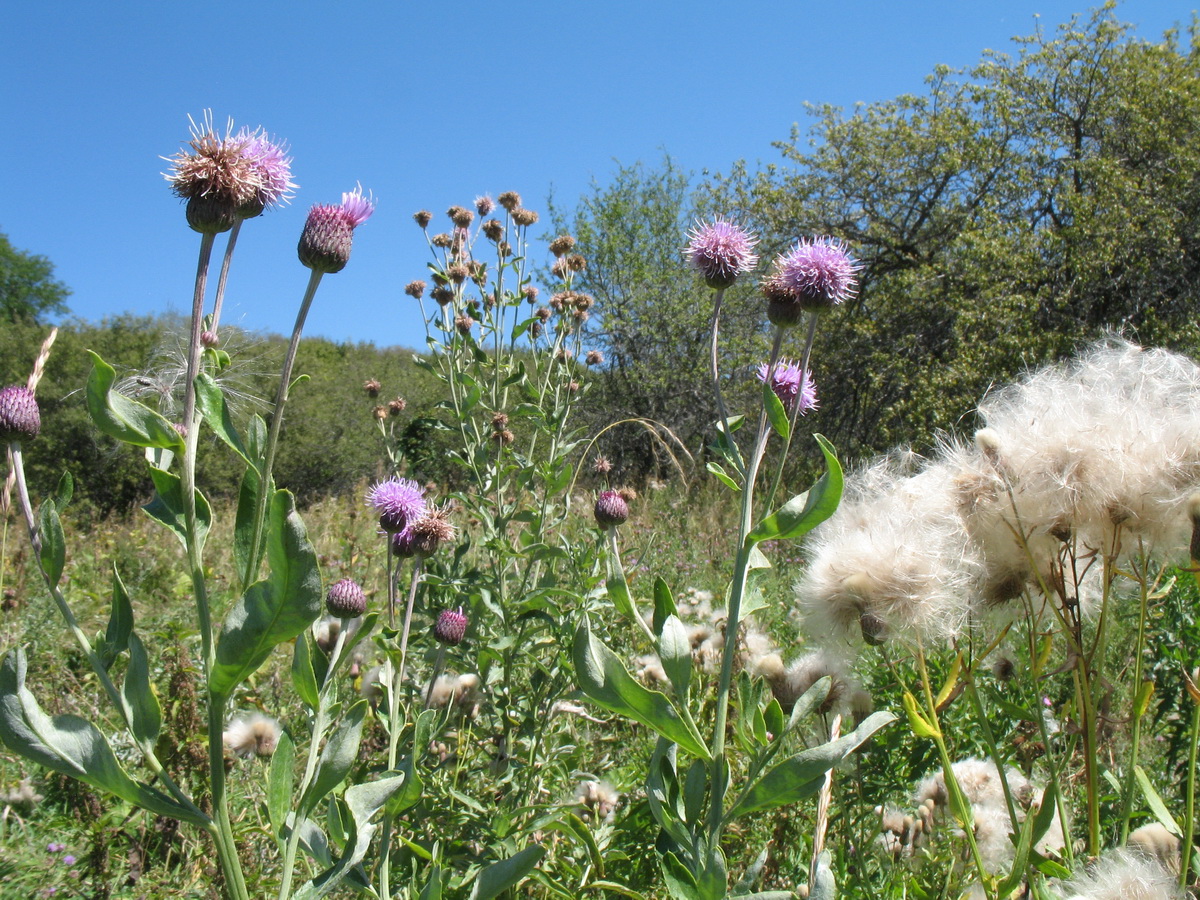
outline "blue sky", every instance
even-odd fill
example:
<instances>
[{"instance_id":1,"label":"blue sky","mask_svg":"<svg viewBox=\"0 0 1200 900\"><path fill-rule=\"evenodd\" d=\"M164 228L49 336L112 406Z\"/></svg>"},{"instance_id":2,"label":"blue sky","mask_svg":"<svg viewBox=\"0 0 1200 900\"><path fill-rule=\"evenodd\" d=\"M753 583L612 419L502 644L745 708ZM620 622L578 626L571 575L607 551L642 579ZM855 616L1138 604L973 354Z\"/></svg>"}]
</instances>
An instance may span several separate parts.
<instances>
[{"instance_id":1,"label":"blue sky","mask_svg":"<svg viewBox=\"0 0 1200 900\"><path fill-rule=\"evenodd\" d=\"M775 161L772 141L785 139L807 102L852 106L919 90L936 64L971 65L985 49L1009 50L1011 36L1052 29L1076 12L1086 14L1085 0L894 0L691 2L374 2L81 2L9 3L0 37L0 227L18 248L48 256L74 293L68 304L82 318L189 309L198 241L160 174L187 135L188 117L212 108L217 121L263 128L290 143L300 190L292 204L246 224L239 240L223 320L255 329L288 333L308 275L294 249L309 205L336 201L359 181L379 198L376 215L358 230L349 267L324 279L305 333L419 348L424 332L415 302L401 293L405 282L425 275L426 249L410 214L423 207L441 215L449 205L512 189L544 217L548 192L567 205L621 163L656 162L666 150L687 170L727 170L733 160ZM1188 3L1140 0L1121 4L1117 14L1150 40L1192 17Z\"/></svg>"}]
</instances>

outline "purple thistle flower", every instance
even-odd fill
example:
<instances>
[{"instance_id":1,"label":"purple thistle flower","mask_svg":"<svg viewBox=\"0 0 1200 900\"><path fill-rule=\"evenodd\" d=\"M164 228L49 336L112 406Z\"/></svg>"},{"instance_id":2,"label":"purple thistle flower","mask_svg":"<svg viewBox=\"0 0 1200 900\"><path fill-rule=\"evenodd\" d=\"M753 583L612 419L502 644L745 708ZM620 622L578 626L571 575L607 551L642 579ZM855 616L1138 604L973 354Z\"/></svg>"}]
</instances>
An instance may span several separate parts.
<instances>
[{"instance_id":1,"label":"purple thistle flower","mask_svg":"<svg viewBox=\"0 0 1200 900\"><path fill-rule=\"evenodd\" d=\"M838 239L830 237L816 237L809 239L802 239L787 253L776 259L772 282L775 288L788 294L803 307L811 311L827 309L855 295L857 291L857 271L862 268L850 255L845 244Z\"/></svg>"},{"instance_id":2,"label":"purple thistle flower","mask_svg":"<svg viewBox=\"0 0 1200 900\"><path fill-rule=\"evenodd\" d=\"M298 247L299 260L308 268L325 273L336 273L344 268L349 259L354 229L372 216L375 206L372 196L364 196L360 186L355 191L343 193L340 205L315 205L310 209Z\"/></svg>"},{"instance_id":3,"label":"purple thistle flower","mask_svg":"<svg viewBox=\"0 0 1200 900\"><path fill-rule=\"evenodd\" d=\"M595 504L594 511L595 520L602 528L606 528L623 524L628 519L629 513L628 503L618 491L607 490L600 493Z\"/></svg>"},{"instance_id":4,"label":"purple thistle flower","mask_svg":"<svg viewBox=\"0 0 1200 900\"><path fill-rule=\"evenodd\" d=\"M35 438L40 430L40 412L33 392L21 385L14 385L0 389L0 445Z\"/></svg>"},{"instance_id":5,"label":"purple thistle flower","mask_svg":"<svg viewBox=\"0 0 1200 900\"><path fill-rule=\"evenodd\" d=\"M255 197L237 210L245 218L251 218L262 213L266 209L288 200L297 186L291 179L291 157L287 156L287 145L282 142L276 143L260 131L251 132L243 127L234 140L242 142L241 153L249 162L259 182Z\"/></svg>"},{"instance_id":6,"label":"purple thistle flower","mask_svg":"<svg viewBox=\"0 0 1200 900\"><path fill-rule=\"evenodd\" d=\"M802 372L799 366L787 360L779 360L772 377L772 389L789 415L798 408L801 415L818 406L815 385L809 371ZM768 364L764 363L759 366L757 374L760 381L765 383L768 376Z\"/></svg>"},{"instance_id":7,"label":"purple thistle flower","mask_svg":"<svg viewBox=\"0 0 1200 900\"><path fill-rule=\"evenodd\" d=\"M362 615L365 611L367 603L365 594L361 586L351 578L345 578L330 586L326 599L326 608L330 615L342 619L350 619Z\"/></svg>"},{"instance_id":8,"label":"purple thistle flower","mask_svg":"<svg viewBox=\"0 0 1200 900\"><path fill-rule=\"evenodd\" d=\"M489 194L475 197L475 207L480 216L488 216L495 208L496 204Z\"/></svg>"},{"instance_id":9,"label":"purple thistle flower","mask_svg":"<svg viewBox=\"0 0 1200 900\"><path fill-rule=\"evenodd\" d=\"M458 645L463 640L469 621L460 608L456 610L443 610L439 615L436 621L434 631L435 638L442 643L450 645Z\"/></svg>"},{"instance_id":10,"label":"purple thistle flower","mask_svg":"<svg viewBox=\"0 0 1200 900\"><path fill-rule=\"evenodd\" d=\"M689 243L685 251L692 267L698 271L709 286L718 289L730 287L738 276L753 269L759 258L752 252L758 241L743 228L720 217L710 223L698 222L689 232Z\"/></svg>"},{"instance_id":11,"label":"purple thistle flower","mask_svg":"<svg viewBox=\"0 0 1200 900\"><path fill-rule=\"evenodd\" d=\"M381 527L390 534L402 533L426 512L426 504L423 497L424 491L415 481L401 478L393 478L374 485L367 494L366 503L377 511Z\"/></svg>"}]
</instances>

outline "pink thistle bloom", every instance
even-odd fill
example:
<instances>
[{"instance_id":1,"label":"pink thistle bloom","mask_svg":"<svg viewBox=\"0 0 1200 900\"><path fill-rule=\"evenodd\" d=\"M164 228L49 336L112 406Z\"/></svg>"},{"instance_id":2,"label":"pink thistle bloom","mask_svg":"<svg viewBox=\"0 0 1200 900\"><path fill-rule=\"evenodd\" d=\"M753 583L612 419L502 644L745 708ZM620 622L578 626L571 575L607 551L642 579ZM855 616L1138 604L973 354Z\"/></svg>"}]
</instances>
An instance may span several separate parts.
<instances>
[{"instance_id":1,"label":"pink thistle bloom","mask_svg":"<svg viewBox=\"0 0 1200 900\"><path fill-rule=\"evenodd\" d=\"M775 261L774 285L788 294L804 307L810 309L825 309L841 303L857 293L857 273L862 267L850 256L845 243L830 236L799 240L793 248Z\"/></svg>"},{"instance_id":2,"label":"pink thistle bloom","mask_svg":"<svg viewBox=\"0 0 1200 900\"><path fill-rule=\"evenodd\" d=\"M699 222L689 232L689 242L685 252L693 268L699 272L709 286L718 289L730 287L738 276L753 269L759 258L752 252L758 241L743 228L720 217L709 223Z\"/></svg>"},{"instance_id":3,"label":"pink thistle bloom","mask_svg":"<svg viewBox=\"0 0 1200 900\"><path fill-rule=\"evenodd\" d=\"M366 498L367 504L375 509L379 516L380 526L391 535L403 532L425 514L427 508L423 488L413 480L400 478L393 478L374 485L369 491Z\"/></svg>"},{"instance_id":4,"label":"pink thistle bloom","mask_svg":"<svg viewBox=\"0 0 1200 900\"><path fill-rule=\"evenodd\" d=\"M810 410L818 407L815 386L810 372L802 372L799 366L787 360L779 360L772 377L772 389L789 415L798 408L801 415L805 414ZM759 365L757 375L760 381L765 383L768 376L768 363Z\"/></svg>"},{"instance_id":5,"label":"pink thistle bloom","mask_svg":"<svg viewBox=\"0 0 1200 900\"><path fill-rule=\"evenodd\" d=\"M292 158L287 155L287 145L283 142L276 142L260 131L251 132L244 128L233 138L242 144L241 155L248 160L258 179L257 195L238 212L252 213L243 217L250 218L266 209L289 200L297 186L291 179Z\"/></svg>"},{"instance_id":6,"label":"pink thistle bloom","mask_svg":"<svg viewBox=\"0 0 1200 900\"><path fill-rule=\"evenodd\" d=\"M363 195L361 187L357 187L354 191L343 193L340 205L315 205L310 209L298 247L298 253L301 263L315 271L326 273L336 273L344 268L349 259L354 229L372 216L375 206L373 197Z\"/></svg>"}]
</instances>

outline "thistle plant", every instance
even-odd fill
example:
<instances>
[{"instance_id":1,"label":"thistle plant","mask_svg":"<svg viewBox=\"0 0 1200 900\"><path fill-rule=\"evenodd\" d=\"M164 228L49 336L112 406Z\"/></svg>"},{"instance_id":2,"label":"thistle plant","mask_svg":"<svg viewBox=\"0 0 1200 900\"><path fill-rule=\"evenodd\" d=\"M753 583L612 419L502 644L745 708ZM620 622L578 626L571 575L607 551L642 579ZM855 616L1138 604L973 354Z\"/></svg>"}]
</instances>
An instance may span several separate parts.
<instances>
[{"instance_id":1,"label":"thistle plant","mask_svg":"<svg viewBox=\"0 0 1200 900\"><path fill-rule=\"evenodd\" d=\"M800 722L830 698L831 678L822 677L792 703L789 716L764 682L743 671L734 690L734 669L745 620L763 601L754 584L755 572L770 565L759 545L766 540L791 540L804 534L835 512L842 492L842 471L830 444L816 436L829 470L812 488L768 514L757 500L760 468L771 436L788 445L798 416L815 405L809 360L819 315L853 292L855 266L838 242L802 242L778 260L764 286L774 327L771 354L760 373L762 404L747 457L733 438L746 419L728 415L720 388L718 339L723 292L755 265L754 238L738 226L721 219L694 229L685 255L715 294L710 340L717 437L709 470L740 499L739 524L725 611L711 735L702 734L696 709L707 693L693 666L692 644L666 581L655 579L651 614L643 618L624 574L616 534L624 512L606 492L596 503L596 518L610 533L607 586L610 601L627 622L638 625L657 655L672 695L644 688L629 673L618 656L596 633L590 617L582 617L574 639L573 655L580 687L594 703L649 727L659 736L645 783L651 810L665 837L660 858L663 877L673 897L708 898L754 894L761 863L747 867L732 884L722 838L737 819L821 794L810 881L815 892L830 890L828 866L822 866L823 815L831 788L826 773L894 717L885 712L867 716L852 732L840 737L840 719L834 719L832 739L803 749ZM800 367L781 361L784 338L808 317ZM735 704L734 745L727 744L727 721ZM786 679L782 665L765 667L778 683Z\"/></svg>"}]
</instances>

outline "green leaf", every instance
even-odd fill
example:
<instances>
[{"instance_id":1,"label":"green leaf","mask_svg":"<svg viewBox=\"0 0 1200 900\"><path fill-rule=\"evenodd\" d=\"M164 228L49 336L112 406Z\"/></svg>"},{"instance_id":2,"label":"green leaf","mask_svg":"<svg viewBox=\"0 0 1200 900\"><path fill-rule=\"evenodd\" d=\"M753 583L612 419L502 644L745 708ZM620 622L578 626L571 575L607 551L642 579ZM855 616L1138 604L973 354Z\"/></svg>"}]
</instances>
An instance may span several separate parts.
<instances>
[{"instance_id":1,"label":"green leaf","mask_svg":"<svg viewBox=\"0 0 1200 900\"><path fill-rule=\"evenodd\" d=\"M803 751L781 762L745 791L726 815L726 821L754 812L791 804L814 794L820 789L826 772L839 763L860 746L875 732L896 719L892 713L878 712L871 715L853 732L826 744Z\"/></svg>"},{"instance_id":2,"label":"green leaf","mask_svg":"<svg viewBox=\"0 0 1200 900\"><path fill-rule=\"evenodd\" d=\"M660 856L660 861L663 878L670 896L676 900L703 900L695 876L678 858L674 853L668 852Z\"/></svg>"},{"instance_id":3,"label":"green leaf","mask_svg":"<svg viewBox=\"0 0 1200 900\"><path fill-rule=\"evenodd\" d=\"M194 806L185 806L153 788L133 781L121 766L103 735L88 721L73 715L47 716L25 685L26 663L24 651L19 648L5 654L0 667L0 739L11 750L47 768L111 793L126 801L156 814L179 819L205 829L212 821Z\"/></svg>"},{"instance_id":4,"label":"green leaf","mask_svg":"<svg viewBox=\"0 0 1200 900\"><path fill-rule=\"evenodd\" d=\"M301 799L299 806L302 815L308 815L315 807L317 803L331 792L345 779L357 757L365 716L370 703L365 699L359 699L349 709L336 730L328 739L321 753L314 779Z\"/></svg>"},{"instance_id":5,"label":"green leaf","mask_svg":"<svg viewBox=\"0 0 1200 900\"><path fill-rule=\"evenodd\" d=\"M713 475L723 484L735 492L741 492L741 487L733 478L728 475L720 464L713 461L706 462L706 470Z\"/></svg>"},{"instance_id":6,"label":"green leaf","mask_svg":"<svg viewBox=\"0 0 1200 900\"><path fill-rule=\"evenodd\" d=\"M818 433L815 437L825 457L828 470L808 492L794 497L779 510L759 523L747 536L747 543L757 543L763 540L792 539L803 535L831 516L839 504L843 489L843 474L832 445Z\"/></svg>"},{"instance_id":7,"label":"green leaf","mask_svg":"<svg viewBox=\"0 0 1200 900\"><path fill-rule=\"evenodd\" d=\"M673 595L667 582L659 576L655 576L652 595L654 608L653 619L653 629L655 634L659 634L668 616L678 616L677 608Z\"/></svg>"},{"instance_id":8,"label":"green leaf","mask_svg":"<svg viewBox=\"0 0 1200 900\"><path fill-rule=\"evenodd\" d=\"M675 744L660 736L650 762L646 785L647 801L655 820L680 849L690 847L691 837L685 825L684 810L678 784L676 769L677 748Z\"/></svg>"},{"instance_id":9,"label":"green leaf","mask_svg":"<svg viewBox=\"0 0 1200 900\"><path fill-rule=\"evenodd\" d=\"M292 900L318 900L336 888L365 857L377 827L370 821L403 782L403 775L398 775L352 786L345 791L344 800L354 824L353 841L340 858L329 868L316 878L302 886L294 895Z\"/></svg>"},{"instance_id":10,"label":"green leaf","mask_svg":"<svg viewBox=\"0 0 1200 900\"><path fill-rule=\"evenodd\" d=\"M593 636L585 616L576 632L572 654L581 690L600 706L650 727L662 736L678 744L691 754L704 759L711 759L711 755L700 736L685 723L669 699L662 692L648 690L629 674L619 657Z\"/></svg>"},{"instance_id":11,"label":"green leaf","mask_svg":"<svg viewBox=\"0 0 1200 900\"><path fill-rule=\"evenodd\" d=\"M128 635L129 662L121 692L126 709L127 722L134 737L140 744L153 745L157 740L162 726L162 715L159 702L150 680L149 662L144 645L135 632Z\"/></svg>"},{"instance_id":12,"label":"green leaf","mask_svg":"<svg viewBox=\"0 0 1200 900\"><path fill-rule=\"evenodd\" d=\"M444 870L437 866L433 866L430 871L428 879L417 900L441 900L443 888Z\"/></svg>"},{"instance_id":13,"label":"green leaf","mask_svg":"<svg viewBox=\"0 0 1200 900\"><path fill-rule=\"evenodd\" d=\"M1182 834L1182 830L1151 783L1144 769L1139 765L1134 767L1134 774L1148 805L1160 824L1178 838Z\"/></svg>"},{"instance_id":14,"label":"green leaf","mask_svg":"<svg viewBox=\"0 0 1200 900\"><path fill-rule=\"evenodd\" d=\"M311 710L316 710L319 705L319 688L313 667L313 657L310 631L307 629L296 638L291 667L291 673L293 685L302 702Z\"/></svg>"},{"instance_id":15,"label":"green leaf","mask_svg":"<svg viewBox=\"0 0 1200 900\"><path fill-rule=\"evenodd\" d=\"M695 759L689 767L684 784L684 812L685 820L694 826L700 822L704 807L707 785L707 765L701 760Z\"/></svg>"},{"instance_id":16,"label":"green leaf","mask_svg":"<svg viewBox=\"0 0 1200 900\"><path fill-rule=\"evenodd\" d=\"M295 747L290 735L285 730L280 735L275 751L272 756L267 785L267 804L269 820L277 840L282 840L292 796L294 773Z\"/></svg>"},{"instance_id":17,"label":"green leaf","mask_svg":"<svg viewBox=\"0 0 1200 900\"><path fill-rule=\"evenodd\" d=\"M510 858L493 863L483 868L475 879L470 900L491 900L517 884L532 871L545 855L545 849L538 845L531 845Z\"/></svg>"},{"instance_id":18,"label":"green leaf","mask_svg":"<svg viewBox=\"0 0 1200 900\"><path fill-rule=\"evenodd\" d=\"M679 618L674 615L669 615L660 630L657 649L663 668L671 682L681 703L687 702L692 666L692 650L688 631Z\"/></svg>"},{"instance_id":19,"label":"green leaf","mask_svg":"<svg viewBox=\"0 0 1200 900\"><path fill-rule=\"evenodd\" d=\"M402 788L396 791L388 802L387 812L394 816L400 815L417 804L421 798L424 786L419 767L415 762L423 757L429 747L434 726L438 713L432 709L426 709L419 714L414 724L412 751L400 761L399 768L405 777Z\"/></svg>"},{"instance_id":20,"label":"green leaf","mask_svg":"<svg viewBox=\"0 0 1200 900\"><path fill-rule=\"evenodd\" d=\"M195 384L196 396L196 405L204 420L217 436L250 466L257 466L245 447L230 416L224 393L212 377L205 372L197 376Z\"/></svg>"},{"instance_id":21,"label":"green leaf","mask_svg":"<svg viewBox=\"0 0 1200 900\"><path fill-rule=\"evenodd\" d=\"M322 606L322 589L315 551L307 536L303 523L295 511L292 495L287 491L278 491L271 502L268 526L268 554L270 569L268 578L251 585L228 614L216 647L216 660L210 679L210 691L226 698L237 685L260 667L278 644L294 639L319 616Z\"/></svg>"},{"instance_id":22,"label":"green leaf","mask_svg":"<svg viewBox=\"0 0 1200 900\"><path fill-rule=\"evenodd\" d=\"M610 534L609 545L609 551L606 555L606 567L607 571L606 588L616 610L623 616L632 621L638 614L634 606L623 569L616 541L615 534Z\"/></svg>"},{"instance_id":23,"label":"green leaf","mask_svg":"<svg viewBox=\"0 0 1200 900\"><path fill-rule=\"evenodd\" d=\"M260 480L255 468L247 468L243 474L239 487L237 510L236 508L233 548L236 567L239 573L246 573L254 550L253 543L254 520L259 490ZM257 569L249 575L248 581L252 581Z\"/></svg>"},{"instance_id":24,"label":"green leaf","mask_svg":"<svg viewBox=\"0 0 1200 900\"><path fill-rule=\"evenodd\" d=\"M57 585L61 578L65 565L66 544L62 526L53 500L45 500L41 506L39 513L39 524L38 531L41 541L40 562L52 587Z\"/></svg>"},{"instance_id":25,"label":"green leaf","mask_svg":"<svg viewBox=\"0 0 1200 900\"><path fill-rule=\"evenodd\" d=\"M91 418L101 432L120 441L134 446L167 449L182 454L185 449L184 441L171 422L158 413L145 406L111 390L116 379L115 370L89 349L94 364L86 385L86 404Z\"/></svg>"},{"instance_id":26,"label":"green leaf","mask_svg":"<svg viewBox=\"0 0 1200 900\"><path fill-rule=\"evenodd\" d=\"M58 483L55 494L54 500L56 508L60 512L65 509L73 497L74 489L74 479L69 471L64 471Z\"/></svg>"},{"instance_id":27,"label":"green leaf","mask_svg":"<svg viewBox=\"0 0 1200 900\"><path fill-rule=\"evenodd\" d=\"M916 697L910 692L906 690L902 697L902 702L912 730L916 736L925 738L936 739L940 736L940 732L922 714L918 707Z\"/></svg>"},{"instance_id":28,"label":"green leaf","mask_svg":"<svg viewBox=\"0 0 1200 900\"><path fill-rule=\"evenodd\" d=\"M129 638L133 630L134 615L127 591L114 564L112 578L112 600L109 620L103 642L98 649L101 660L106 670L111 667L118 655L128 649Z\"/></svg>"},{"instance_id":29,"label":"green leaf","mask_svg":"<svg viewBox=\"0 0 1200 900\"><path fill-rule=\"evenodd\" d=\"M782 440L787 441L790 433L790 424L787 413L782 403L769 383L764 382L762 389L764 407L773 430L777 433Z\"/></svg>"},{"instance_id":30,"label":"green leaf","mask_svg":"<svg viewBox=\"0 0 1200 900\"><path fill-rule=\"evenodd\" d=\"M180 476L151 465L150 474L156 489L155 497L142 508L150 517L163 524L174 533L186 550L187 542L187 535L182 486ZM211 507L201 492L196 489L195 494L196 518L196 535L199 547L203 546L211 525L212 518Z\"/></svg>"}]
</instances>

